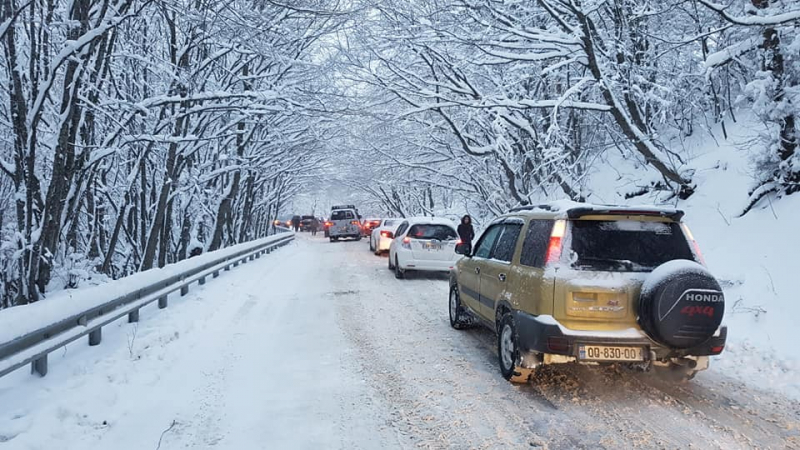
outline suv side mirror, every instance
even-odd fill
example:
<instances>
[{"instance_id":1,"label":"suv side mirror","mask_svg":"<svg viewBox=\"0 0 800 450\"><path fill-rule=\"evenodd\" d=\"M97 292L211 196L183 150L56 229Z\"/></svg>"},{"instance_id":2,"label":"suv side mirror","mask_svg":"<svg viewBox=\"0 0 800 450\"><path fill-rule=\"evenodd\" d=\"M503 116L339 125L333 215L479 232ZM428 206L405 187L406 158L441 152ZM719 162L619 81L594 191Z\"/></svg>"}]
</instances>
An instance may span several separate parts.
<instances>
[{"instance_id":1,"label":"suv side mirror","mask_svg":"<svg viewBox=\"0 0 800 450\"><path fill-rule=\"evenodd\" d=\"M455 253L469 257L470 256L470 245L467 243L458 243L455 248Z\"/></svg>"}]
</instances>

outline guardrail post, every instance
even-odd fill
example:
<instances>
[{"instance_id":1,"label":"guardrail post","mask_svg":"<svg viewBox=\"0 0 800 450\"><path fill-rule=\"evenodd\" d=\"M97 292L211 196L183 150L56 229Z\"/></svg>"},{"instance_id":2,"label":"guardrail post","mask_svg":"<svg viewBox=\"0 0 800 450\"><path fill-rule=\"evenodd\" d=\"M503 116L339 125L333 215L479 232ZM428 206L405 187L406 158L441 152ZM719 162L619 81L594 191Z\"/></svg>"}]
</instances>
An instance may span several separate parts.
<instances>
[{"instance_id":1,"label":"guardrail post","mask_svg":"<svg viewBox=\"0 0 800 450\"><path fill-rule=\"evenodd\" d=\"M234 260L233 267L237 267L239 264L239 260L236 260L235 262Z\"/></svg>"},{"instance_id":2,"label":"guardrail post","mask_svg":"<svg viewBox=\"0 0 800 450\"><path fill-rule=\"evenodd\" d=\"M248 259L250 260L248 261L253 261L255 257L255 255L253 254L251 254Z\"/></svg>"},{"instance_id":3,"label":"guardrail post","mask_svg":"<svg viewBox=\"0 0 800 450\"><path fill-rule=\"evenodd\" d=\"M89 345L91 346L95 346L100 344L102 339L102 328L97 328L89 333Z\"/></svg>"},{"instance_id":4,"label":"guardrail post","mask_svg":"<svg viewBox=\"0 0 800 450\"><path fill-rule=\"evenodd\" d=\"M180 290L181 297L182 296L184 296L188 294L189 290L189 285L187 284L183 286L182 286Z\"/></svg>"},{"instance_id":5,"label":"guardrail post","mask_svg":"<svg viewBox=\"0 0 800 450\"><path fill-rule=\"evenodd\" d=\"M230 264L229 264L225 266L224 270L226 271L230 271L231 269L231 268Z\"/></svg>"},{"instance_id":6,"label":"guardrail post","mask_svg":"<svg viewBox=\"0 0 800 450\"><path fill-rule=\"evenodd\" d=\"M139 309L136 309L128 313L128 323L132 323L140 321L139 320Z\"/></svg>"},{"instance_id":7,"label":"guardrail post","mask_svg":"<svg viewBox=\"0 0 800 450\"><path fill-rule=\"evenodd\" d=\"M212 277L215 278L219 277L219 271L217 270L212 273Z\"/></svg>"},{"instance_id":8,"label":"guardrail post","mask_svg":"<svg viewBox=\"0 0 800 450\"><path fill-rule=\"evenodd\" d=\"M206 281L206 277L204 276L200 278L199 279L198 281L199 285L205 285Z\"/></svg>"},{"instance_id":9,"label":"guardrail post","mask_svg":"<svg viewBox=\"0 0 800 450\"><path fill-rule=\"evenodd\" d=\"M43 377L47 374L48 370L48 358L46 354L38 358L33 360L31 363L31 374L37 374Z\"/></svg>"},{"instance_id":10,"label":"guardrail post","mask_svg":"<svg viewBox=\"0 0 800 450\"><path fill-rule=\"evenodd\" d=\"M163 309L167 307L168 303L168 298L166 295L161 297L158 300L158 305L159 309Z\"/></svg>"}]
</instances>

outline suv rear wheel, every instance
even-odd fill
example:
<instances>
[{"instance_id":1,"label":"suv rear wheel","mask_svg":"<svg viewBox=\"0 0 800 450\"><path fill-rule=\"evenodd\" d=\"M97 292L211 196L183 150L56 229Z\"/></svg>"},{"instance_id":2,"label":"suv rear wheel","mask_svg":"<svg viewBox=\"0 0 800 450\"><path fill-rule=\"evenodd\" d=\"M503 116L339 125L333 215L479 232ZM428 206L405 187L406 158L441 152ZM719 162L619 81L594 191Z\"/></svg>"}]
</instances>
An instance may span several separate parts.
<instances>
[{"instance_id":1,"label":"suv rear wheel","mask_svg":"<svg viewBox=\"0 0 800 450\"><path fill-rule=\"evenodd\" d=\"M513 383L527 383L532 373L532 369L527 369L520 366L520 356L518 346L518 341L516 328L513 317L510 313L506 312L502 317L498 329L498 356L501 373L505 379Z\"/></svg>"}]
</instances>

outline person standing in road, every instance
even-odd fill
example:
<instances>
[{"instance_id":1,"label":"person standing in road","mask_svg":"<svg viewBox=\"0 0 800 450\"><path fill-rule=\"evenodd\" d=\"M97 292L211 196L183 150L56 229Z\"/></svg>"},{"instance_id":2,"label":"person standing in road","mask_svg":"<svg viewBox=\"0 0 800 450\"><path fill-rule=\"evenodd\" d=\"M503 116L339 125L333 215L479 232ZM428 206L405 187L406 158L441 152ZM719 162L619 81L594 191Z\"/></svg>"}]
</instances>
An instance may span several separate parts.
<instances>
[{"instance_id":1,"label":"person standing in road","mask_svg":"<svg viewBox=\"0 0 800 450\"><path fill-rule=\"evenodd\" d=\"M312 236L316 236L320 223L318 219L314 217L311 222L310 227L312 235Z\"/></svg>"},{"instance_id":2,"label":"person standing in road","mask_svg":"<svg viewBox=\"0 0 800 450\"><path fill-rule=\"evenodd\" d=\"M473 240L475 235L474 230L471 219L470 215L466 215L462 217L461 222L458 227L457 231L462 243L467 244L468 253L471 253L472 245Z\"/></svg>"},{"instance_id":3,"label":"person standing in road","mask_svg":"<svg viewBox=\"0 0 800 450\"><path fill-rule=\"evenodd\" d=\"M301 220L301 216L293 216L291 220L292 227L294 232L298 232Z\"/></svg>"}]
</instances>

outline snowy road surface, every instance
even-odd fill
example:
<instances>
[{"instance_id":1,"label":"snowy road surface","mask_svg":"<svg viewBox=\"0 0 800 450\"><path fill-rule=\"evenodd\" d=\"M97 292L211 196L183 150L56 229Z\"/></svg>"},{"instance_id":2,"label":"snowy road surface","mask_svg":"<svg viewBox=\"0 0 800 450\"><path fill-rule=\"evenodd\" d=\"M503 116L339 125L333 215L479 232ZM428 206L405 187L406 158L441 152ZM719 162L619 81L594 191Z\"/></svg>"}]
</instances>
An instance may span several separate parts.
<instances>
[{"instance_id":1,"label":"snowy road surface","mask_svg":"<svg viewBox=\"0 0 800 450\"><path fill-rule=\"evenodd\" d=\"M0 449L238 449L557 448L800 448L800 406L795 402L739 384L716 372L702 373L693 383L677 386L648 374L566 366L542 373L533 384L516 388L502 379L497 368L493 335L480 329L460 331L450 329L447 316L447 282L443 277L413 276L408 280L396 280L386 268L386 259L370 255L365 242L332 243L304 236L278 252L227 273L184 298L171 300L170 308L160 312L144 310L138 327L121 322L106 329L102 346L90 348L83 341L51 355L50 375L39 380L23 370L0 380Z\"/></svg>"}]
</instances>

